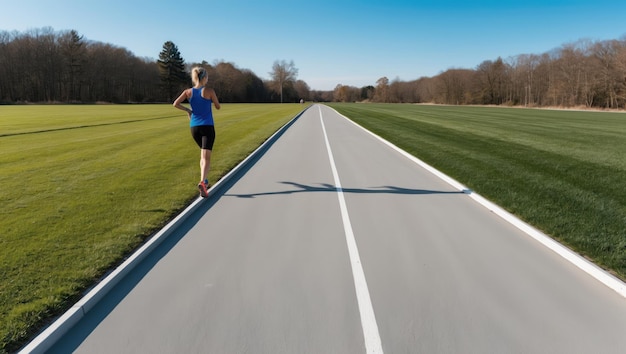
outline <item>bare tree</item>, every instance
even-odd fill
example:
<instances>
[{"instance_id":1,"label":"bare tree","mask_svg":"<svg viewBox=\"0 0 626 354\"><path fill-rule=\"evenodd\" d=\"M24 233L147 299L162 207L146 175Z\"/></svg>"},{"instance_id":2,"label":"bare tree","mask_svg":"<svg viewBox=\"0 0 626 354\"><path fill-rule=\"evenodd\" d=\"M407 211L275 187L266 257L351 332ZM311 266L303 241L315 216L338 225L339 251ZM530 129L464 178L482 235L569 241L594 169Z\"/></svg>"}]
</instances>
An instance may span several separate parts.
<instances>
[{"instance_id":1,"label":"bare tree","mask_svg":"<svg viewBox=\"0 0 626 354\"><path fill-rule=\"evenodd\" d=\"M506 90L507 78L506 65L502 59L500 57L495 61L485 61L479 65L478 70L480 79L483 86L483 104L502 104L506 98Z\"/></svg>"},{"instance_id":2,"label":"bare tree","mask_svg":"<svg viewBox=\"0 0 626 354\"><path fill-rule=\"evenodd\" d=\"M272 71L270 73L274 86L279 90L280 94L280 102L283 103L283 91L285 84L289 83L293 83L296 79L298 74L298 70L295 66L293 60L288 63L284 60L278 61L278 60L273 63Z\"/></svg>"},{"instance_id":3,"label":"bare tree","mask_svg":"<svg viewBox=\"0 0 626 354\"><path fill-rule=\"evenodd\" d=\"M441 74L439 84L442 102L448 104L452 104L457 105L465 103L465 97L466 95L465 86L462 75L462 70L458 69L451 69Z\"/></svg>"},{"instance_id":4,"label":"bare tree","mask_svg":"<svg viewBox=\"0 0 626 354\"><path fill-rule=\"evenodd\" d=\"M625 46L616 41L597 42L593 49L593 58L599 62L599 94L601 97L602 105L607 108L615 108L619 107L618 97L625 89L624 72L619 70L620 64L618 64L620 47L622 48Z\"/></svg>"},{"instance_id":5,"label":"bare tree","mask_svg":"<svg viewBox=\"0 0 626 354\"><path fill-rule=\"evenodd\" d=\"M585 93L583 92L588 85L585 85L585 81L588 77L584 74L589 69L584 45L580 42L567 44L562 47L558 50L558 56L553 59L553 69L555 81L552 83L558 98L558 103L563 106L574 106L582 104Z\"/></svg>"},{"instance_id":6,"label":"bare tree","mask_svg":"<svg viewBox=\"0 0 626 354\"><path fill-rule=\"evenodd\" d=\"M416 94L415 92L417 98L416 102L423 102L421 103L427 102L434 103L436 94L437 79L429 77L423 77L415 81L415 87Z\"/></svg>"},{"instance_id":7,"label":"bare tree","mask_svg":"<svg viewBox=\"0 0 626 354\"><path fill-rule=\"evenodd\" d=\"M340 102L348 102L348 92L347 94L348 87L341 84L338 84L335 88L333 92L333 101Z\"/></svg>"},{"instance_id":8,"label":"bare tree","mask_svg":"<svg viewBox=\"0 0 626 354\"><path fill-rule=\"evenodd\" d=\"M537 89L536 86L536 71L540 61L540 57L536 55L520 55L516 58L515 71L517 78L515 81L519 86L518 90L519 96L519 102L525 106L533 106L536 101L534 94Z\"/></svg>"},{"instance_id":9,"label":"bare tree","mask_svg":"<svg viewBox=\"0 0 626 354\"><path fill-rule=\"evenodd\" d=\"M382 77L377 80L376 85L376 90L374 96L374 101L386 103L389 102L389 79L386 77Z\"/></svg>"},{"instance_id":10,"label":"bare tree","mask_svg":"<svg viewBox=\"0 0 626 354\"><path fill-rule=\"evenodd\" d=\"M339 84L335 88L333 92L333 100L341 102L356 102L360 100L361 96L361 89L356 87Z\"/></svg>"}]
</instances>

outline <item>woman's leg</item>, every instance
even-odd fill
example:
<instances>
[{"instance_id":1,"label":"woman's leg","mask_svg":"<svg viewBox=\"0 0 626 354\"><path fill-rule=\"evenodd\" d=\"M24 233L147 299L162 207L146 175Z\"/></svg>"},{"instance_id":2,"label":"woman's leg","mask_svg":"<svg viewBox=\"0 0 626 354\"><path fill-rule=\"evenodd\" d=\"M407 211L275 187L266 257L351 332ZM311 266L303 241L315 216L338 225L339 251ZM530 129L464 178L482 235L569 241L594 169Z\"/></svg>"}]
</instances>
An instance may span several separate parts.
<instances>
[{"instance_id":1,"label":"woman's leg","mask_svg":"<svg viewBox=\"0 0 626 354\"><path fill-rule=\"evenodd\" d=\"M208 175L210 167L211 150L205 149L201 149L200 167L201 171L201 181L204 181L208 179Z\"/></svg>"}]
</instances>

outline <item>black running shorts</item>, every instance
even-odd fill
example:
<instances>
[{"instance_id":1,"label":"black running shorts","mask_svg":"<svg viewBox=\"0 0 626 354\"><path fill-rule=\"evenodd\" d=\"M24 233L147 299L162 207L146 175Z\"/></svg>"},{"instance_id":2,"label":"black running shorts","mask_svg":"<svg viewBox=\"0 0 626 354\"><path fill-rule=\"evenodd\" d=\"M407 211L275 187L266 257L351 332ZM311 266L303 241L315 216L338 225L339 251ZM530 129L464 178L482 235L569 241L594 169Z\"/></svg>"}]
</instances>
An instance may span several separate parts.
<instances>
[{"instance_id":1,"label":"black running shorts","mask_svg":"<svg viewBox=\"0 0 626 354\"><path fill-rule=\"evenodd\" d=\"M213 125L204 125L202 126L197 126L191 127L191 133L193 138L197 144L201 149L212 150L215 139L215 130Z\"/></svg>"}]
</instances>

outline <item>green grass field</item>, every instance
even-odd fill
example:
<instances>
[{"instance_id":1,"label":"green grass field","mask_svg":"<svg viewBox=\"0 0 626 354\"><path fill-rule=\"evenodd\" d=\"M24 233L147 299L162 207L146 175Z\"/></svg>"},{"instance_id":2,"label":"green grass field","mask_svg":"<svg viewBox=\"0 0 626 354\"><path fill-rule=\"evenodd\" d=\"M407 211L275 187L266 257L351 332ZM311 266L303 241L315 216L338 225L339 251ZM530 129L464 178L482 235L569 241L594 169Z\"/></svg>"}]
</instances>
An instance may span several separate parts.
<instances>
[{"instance_id":1,"label":"green grass field","mask_svg":"<svg viewBox=\"0 0 626 354\"><path fill-rule=\"evenodd\" d=\"M356 122L459 181L478 193L491 200L622 278L626 280L626 113L564 111L483 107L365 104L330 104L336 109Z\"/></svg>"},{"instance_id":2,"label":"green grass field","mask_svg":"<svg viewBox=\"0 0 626 354\"><path fill-rule=\"evenodd\" d=\"M199 150L190 136L187 116L170 105L53 105L49 106L0 106L0 352L14 351L41 326L75 302L86 289L198 196L196 185L199 180ZM234 105L225 104L215 114L217 137L212 158L210 180L213 184L278 129L303 109L300 104Z\"/></svg>"}]
</instances>

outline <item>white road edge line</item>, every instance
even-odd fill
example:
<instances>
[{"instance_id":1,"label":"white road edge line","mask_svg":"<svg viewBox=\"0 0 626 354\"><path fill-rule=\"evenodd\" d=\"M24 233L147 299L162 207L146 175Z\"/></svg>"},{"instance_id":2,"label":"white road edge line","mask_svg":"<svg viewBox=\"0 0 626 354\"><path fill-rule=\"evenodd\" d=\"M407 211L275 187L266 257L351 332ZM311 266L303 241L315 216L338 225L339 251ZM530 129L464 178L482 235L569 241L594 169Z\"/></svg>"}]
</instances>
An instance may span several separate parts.
<instances>
[{"instance_id":1,"label":"white road edge line","mask_svg":"<svg viewBox=\"0 0 626 354\"><path fill-rule=\"evenodd\" d=\"M460 191L466 194L475 201L502 218L574 265L617 293L624 298L626 298L626 283L606 271L553 239L544 233L523 221L494 203L475 193L459 182L441 172L386 140L370 131L333 109L338 114L348 121L355 125L414 162L427 170Z\"/></svg>"},{"instance_id":2,"label":"white road edge line","mask_svg":"<svg viewBox=\"0 0 626 354\"><path fill-rule=\"evenodd\" d=\"M383 353L381 341L369 292L364 272L361 263L357 245L354 236L348 213L345 199L337 170L324 123L321 109L318 105L320 120L324 136L339 201L343 221L344 229L351 265L360 315L365 344L366 353Z\"/></svg>"}]
</instances>

